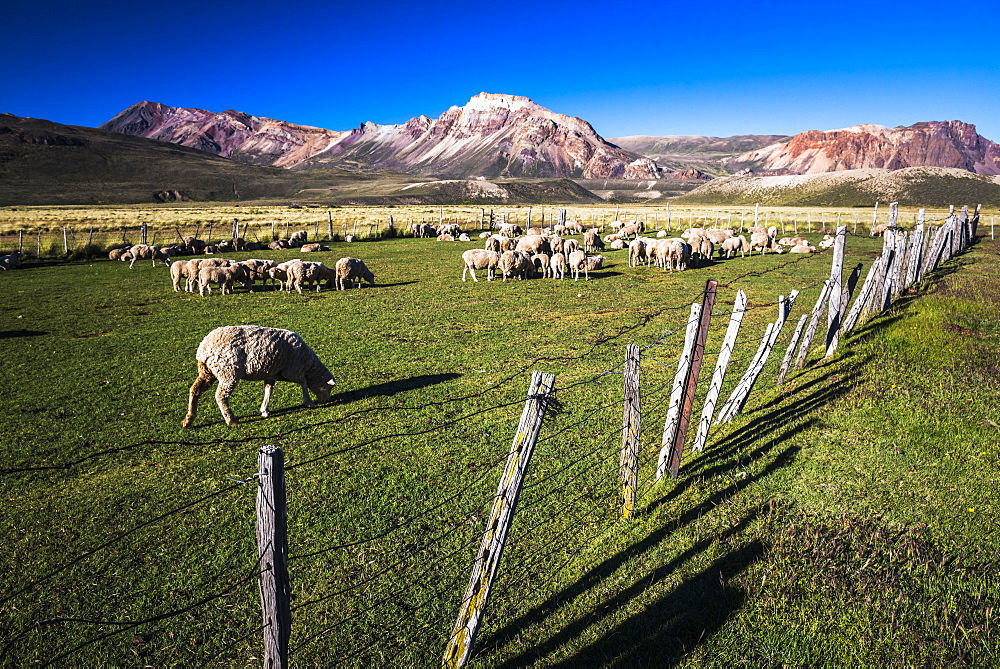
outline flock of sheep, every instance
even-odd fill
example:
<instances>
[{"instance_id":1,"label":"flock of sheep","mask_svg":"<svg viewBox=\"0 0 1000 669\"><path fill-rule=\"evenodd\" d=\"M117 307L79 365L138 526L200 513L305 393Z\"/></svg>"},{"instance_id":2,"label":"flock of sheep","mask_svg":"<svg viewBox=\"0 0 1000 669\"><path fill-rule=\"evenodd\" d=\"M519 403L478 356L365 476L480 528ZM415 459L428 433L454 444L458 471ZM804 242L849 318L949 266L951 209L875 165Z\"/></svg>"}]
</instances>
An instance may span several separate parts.
<instances>
[{"instance_id":1,"label":"flock of sheep","mask_svg":"<svg viewBox=\"0 0 1000 669\"><path fill-rule=\"evenodd\" d=\"M777 228L754 227L750 229L750 239L731 230L690 228L679 237L668 239L666 231L658 231L656 238L640 236L646 229L641 221L617 221L609 225L616 231L602 238L596 228L585 229L576 220L549 228L530 228L526 231L516 224L502 224L496 233L483 232L480 237L485 240L485 248L465 251L462 255L463 264L462 281L469 275L477 283L476 270L486 270L489 282L499 274L504 282L509 278L527 279L536 276L563 280L567 269L577 281L581 270L589 281L589 272L603 267L603 255L587 255L607 248L628 250L629 266L654 265L666 271L681 271L712 259L718 248L719 257L732 258L738 253L743 257L756 251L782 253L787 245L789 253L812 253L819 250L803 237L789 237L776 240ZM443 242L455 239L450 231L439 230L437 238ZM583 247L576 239L564 238L568 234L583 234ZM417 223L432 229L419 231L421 236L432 236L433 226ZM825 248L832 245L832 239L828 234L819 246Z\"/></svg>"}]
</instances>

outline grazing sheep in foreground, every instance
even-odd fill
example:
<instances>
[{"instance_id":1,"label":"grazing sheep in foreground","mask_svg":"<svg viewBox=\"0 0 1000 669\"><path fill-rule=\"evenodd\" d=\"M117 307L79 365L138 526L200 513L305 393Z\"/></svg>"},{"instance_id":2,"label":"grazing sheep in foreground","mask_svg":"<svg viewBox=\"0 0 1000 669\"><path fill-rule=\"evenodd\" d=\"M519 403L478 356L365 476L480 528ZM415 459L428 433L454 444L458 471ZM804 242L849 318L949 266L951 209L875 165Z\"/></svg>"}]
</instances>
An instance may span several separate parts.
<instances>
[{"instance_id":1,"label":"grazing sheep in foreground","mask_svg":"<svg viewBox=\"0 0 1000 669\"><path fill-rule=\"evenodd\" d=\"M336 280L336 272L320 262L310 262L301 261L291 263L287 266L286 271L288 278L288 292L293 288L301 295L303 284L316 285L316 292L320 292L325 282L328 286Z\"/></svg>"},{"instance_id":2,"label":"grazing sheep in foreground","mask_svg":"<svg viewBox=\"0 0 1000 669\"><path fill-rule=\"evenodd\" d=\"M522 252L510 250L506 251L501 254L497 269L501 273L503 282L507 281L509 276L516 275L519 280L526 278L527 272L534 267L530 255Z\"/></svg>"},{"instance_id":3,"label":"grazing sheep in foreground","mask_svg":"<svg viewBox=\"0 0 1000 669\"><path fill-rule=\"evenodd\" d=\"M647 252L647 246L645 241L641 239L635 239L629 243L628 247L629 251L629 267L638 267L644 260L647 265L649 264L649 255Z\"/></svg>"},{"instance_id":4,"label":"grazing sheep in foreground","mask_svg":"<svg viewBox=\"0 0 1000 669\"><path fill-rule=\"evenodd\" d=\"M701 237L698 240L697 246L692 240L691 244L692 248L692 256L697 253L699 265L702 261L707 261L711 260L715 250L713 242L708 237Z\"/></svg>"},{"instance_id":5,"label":"grazing sheep in foreground","mask_svg":"<svg viewBox=\"0 0 1000 669\"><path fill-rule=\"evenodd\" d=\"M532 260L536 273L540 274L542 278L548 278L551 263L550 256L544 253L538 253L532 256Z\"/></svg>"},{"instance_id":6,"label":"grazing sheep in foreground","mask_svg":"<svg viewBox=\"0 0 1000 669\"><path fill-rule=\"evenodd\" d=\"M521 251L526 252L532 255L540 253L551 254L551 248L548 239L542 235L526 235L518 240L514 251Z\"/></svg>"},{"instance_id":7,"label":"grazing sheep in foreground","mask_svg":"<svg viewBox=\"0 0 1000 669\"><path fill-rule=\"evenodd\" d=\"M589 271L585 252L581 250L571 252L568 258L568 265L573 275L574 281L578 281L580 270L583 269L585 276L585 280L589 281Z\"/></svg>"},{"instance_id":8,"label":"grazing sheep in foreground","mask_svg":"<svg viewBox=\"0 0 1000 669\"><path fill-rule=\"evenodd\" d=\"M550 259L550 274L552 278L561 280L565 277L566 263L566 258L564 254L560 252L557 252L552 255Z\"/></svg>"},{"instance_id":9,"label":"grazing sheep in foreground","mask_svg":"<svg viewBox=\"0 0 1000 669\"><path fill-rule=\"evenodd\" d=\"M188 428L195 419L199 396L217 380L219 384L215 396L220 411L226 423L230 425L238 422L229 405L229 398L239 380L264 381L264 394L260 412L263 417L269 417L267 408L274 384L279 380L299 383L302 389L304 406L311 408L315 405L309 394L310 389L321 403L328 401L335 379L315 353L296 333L287 330L248 325L244 326L223 326L212 331L204 338L197 349L198 375L189 392L188 410L181 427Z\"/></svg>"},{"instance_id":10,"label":"grazing sheep in foreground","mask_svg":"<svg viewBox=\"0 0 1000 669\"><path fill-rule=\"evenodd\" d=\"M669 259L668 263L670 271L684 271L687 267L690 261L692 248L691 245L681 239L669 239L668 254Z\"/></svg>"},{"instance_id":11,"label":"grazing sheep in foreground","mask_svg":"<svg viewBox=\"0 0 1000 669\"><path fill-rule=\"evenodd\" d=\"M464 252L462 255L464 266L462 276L462 281L466 282L466 272L471 273L473 282L478 282L475 273L476 269L483 270L487 270L487 281L493 281L495 277L495 272L500 260L500 254L495 251L483 249L471 249Z\"/></svg>"},{"instance_id":12,"label":"grazing sheep in foreground","mask_svg":"<svg viewBox=\"0 0 1000 669\"><path fill-rule=\"evenodd\" d=\"M593 252L599 250L604 250L605 245L596 231L597 230L589 230L584 233L584 250L588 252Z\"/></svg>"},{"instance_id":13,"label":"grazing sheep in foreground","mask_svg":"<svg viewBox=\"0 0 1000 669\"><path fill-rule=\"evenodd\" d=\"M601 255L595 255L586 257L586 271L595 271L603 268L604 257Z\"/></svg>"},{"instance_id":14,"label":"grazing sheep in foreground","mask_svg":"<svg viewBox=\"0 0 1000 669\"><path fill-rule=\"evenodd\" d=\"M366 266L362 260L355 258L345 257L337 261L336 266L336 281L338 290L346 290L348 281L354 286L360 287L363 286L363 281L367 281L371 286L375 285L375 276Z\"/></svg>"},{"instance_id":15,"label":"grazing sheep in foreground","mask_svg":"<svg viewBox=\"0 0 1000 669\"><path fill-rule=\"evenodd\" d=\"M233 266L223 267L200 267L198 271L199 295L204 296L206 287L210 296L212 292L211 284L218 284L222 294L232 293L234 282L238 281L245 286L249 286L249 277L246 268L238 264Z\"/></svg>"},{"instance_id":16,"label":"grazing sheep in foreground","mask_svg":"<svg viewBox=\"0 0 1000 669\"><path fill-rule=\"evenodd\" d=\"M571 253L575 251L580 250L580 245L578 241L574 239L565 239L563 245L562 251L567 258L568 259Z\"/></svg>"}]
</instances>

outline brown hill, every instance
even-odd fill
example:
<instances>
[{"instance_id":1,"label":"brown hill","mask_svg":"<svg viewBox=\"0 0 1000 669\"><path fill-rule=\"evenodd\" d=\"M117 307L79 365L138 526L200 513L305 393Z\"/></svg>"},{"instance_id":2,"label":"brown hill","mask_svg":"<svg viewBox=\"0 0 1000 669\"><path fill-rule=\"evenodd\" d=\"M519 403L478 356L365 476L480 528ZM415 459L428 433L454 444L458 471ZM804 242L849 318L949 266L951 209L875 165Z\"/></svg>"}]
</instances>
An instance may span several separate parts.
<instances>
[{"instance_id":1,"label":"brown hill","mask_svg":"<svg viewBox=\"0 0 1000 669\"><path fill-rule=\"evenodd\" d=\"M170 107L152 102L138 102L102 125L102 129L172 142L248 163L298 168L339 167L368 171L393 171L444 177L557 177L654 179L659 175L654 161L604 141L585 120L554 113L524 97L481 93L461 107L452 107L435 120L422 115L400 125L362 124L352 131L334 131L288 123L232 111L215 113L203 110Z\"/></svg>"},{"instance_id":2,"label":"brown hill","mask_svg":"<svg viewBox=\"0 0 1000 669\"><path fill-rule=\"evenodd\" d=\"M1000 146L977 134L975 126L959 121L931 121L893 128L871 124L860 125L840 130L802 132L788 139L738 156L726 165L732 171L748 168L759 174L812 174L836 171L872 168L898 169L920 166L955 168L982 174L1000 174Z\"/></svg>"}]
</instances>

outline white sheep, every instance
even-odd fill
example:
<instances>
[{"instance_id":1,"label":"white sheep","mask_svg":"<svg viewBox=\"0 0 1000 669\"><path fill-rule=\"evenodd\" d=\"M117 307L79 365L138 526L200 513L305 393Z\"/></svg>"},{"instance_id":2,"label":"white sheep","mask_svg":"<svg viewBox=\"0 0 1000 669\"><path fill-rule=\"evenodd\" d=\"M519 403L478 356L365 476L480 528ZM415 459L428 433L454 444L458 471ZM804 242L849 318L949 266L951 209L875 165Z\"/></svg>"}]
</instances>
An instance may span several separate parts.
<instances>
[{"instance_id":1,"label":"white sheep","mask_svg":"<svg viewBox=\"0 0 1000 669\"><path fill-rule=\"evenodd\" d=\"M151 259L153 266L155 267L157 259L161 259L165 266L169 266L168 257L166 253L157 247L143 244L138 244L131 247L127 253L130 257L131 261L129 267L133 268L135 261L142 259Z\"/></svg>"},{"instance_id":2,"label":"white sheep","mask_svg":"<svg viewBox=\"0 0 1000 669\"><path fill-rule=\"evenodd\" d=\"M547 255L551 254L552 250L548 238L542 235L527 235L517 240L515 250L526 252L532 255L543 253Z\"/></svg>"},{"instance_id":3,"label":"white sheep","mask_svg":"<svg viewBox=\"0 0 1000 669\"><path fill-rule=\"evenodd\" d=\"M561 280L565 277L566 263L566 258L564 254L560 252L557 252L552 255L550 259L550 274L552 278Z\"/></svg>"},{"instance_id":4,"label":"white sheep","mask_svg":"<svg viewBox=\"0 0 1000 669\"><path fill-rule=\"evenodd\" d=\"M345 257L337 261L336 266L336 276L337 288L340 290L346 290L348 281L354 286L360 287L363 286L363 281L367 281L371 286L375 285L375 276L366 266L362 260L355 258Z\"/></svg>"},{"instance_id":5,"label":"white sheep","mask_svg":"<svg viewBox=\"0 0 1000 669\"><path fill-rule=\"evenodd\" d=\"M738 251L742 257L745 257L746 251L752 251L749 241L744 236L740 235L726 240L722 243L720 249L727 259L732 258Z\"/></svg>"},{"instance_id":6,"label":"white sheep","mask_svg":"<svg viewBox=\"0 0 1000 669\"><path fill-rule=\"evenodd\" d=\"M819 248L832 248L835 244L835 238L827 233L819 244Z\"/></svg>"},{"instance_id":7,"label":"white sheep","mask_svg":"<svg viewBox=\"0 0 1000 669\"><path fill-rule=\"evenodd\" d=\"M211 284L218 284L222 294L232 293L232 287L234 282L238 281L245 286L249 285L249 276L245 267L239 264L225 267L215 267L209 266L199 267L197 279L199 286L199 295L204 296L206 287L210 296L212 292Z\"/></svg>"},{"instance_id":8,"label":"white sheep","mask_svg":"<svg viewBox=\"0 0 1000 669\"><path fill-rule=\"evenodd\" d=\"M581 250L575 250L568 256L568 264L569 268L573 274L574 281L578 281L580 270L583 269L585 276L585 280L589 281L589 271L585 252Z\"/></svg>"},{"instance_id":9,"label":"white sheep","mask_svg":"<svg viewBox=\"0 0 1000 669\"><path fill-rule=\"evenodd\" d=\"M308 235L306 230L301 230L299 231L293 232L291 236L288 241L291 247L300 247L306 244Z\"/></svg>"},{"instance_id":10,"label":"white sheep","mask_svg":"<svg viewBox=\"0 0 1000 669\"><path fill-rule=\"evenodd\" d=\"M500 254L495 251L483 249L471 249L464 252L462 255L464 266L462 276L462 281L466 282L466 272L471 273L473 282L478 282L475 273L476 269L483 270L487 270L487 281L493 281L495 277L495 272L500 260Z\"/></svg>"},{"instance_id":11,"label":"white sheep","mask_svg":"<svg viewBox=\"0 0 1000 669\"><path fill-rule=\"evenodd\" d=\"M603 268L604 256L600 255L594 255L592 256L587 256L586 261L586 269L589 273L589 271L595 271Z\"/></svg>"},{"instance_id":12,"label":"white sheep","mask_svg":"<svg viewBox=\"0 0 1000 669\"><path fill-rule=\"evenodd\" d=\"M497 269L501 273L503 282L507 281L509 276L516 275L519 280L525 278L527 273L533 266L530 255L526 253L512 250L506 251L501 254Z\"/></svg>"},{"instance_id":13,"label":"white sheep","mask_svg":"<svg viewBox=\"0 0 1000 669\"><path fill-rule=\"evenodd\" d=\"M588 252L593 252L599 250L604 250L605 246L595 228L584 232L584 250Z\"/></svg>"},{"instance_id":14,"label":"white sheep","mask_svg":"<svg viewBox=\"0 0 1000 669\"><path fill-rule=\"evenodd\" d=\"M303 284L315 284L317 293L321 291L324 283L330 284L337 280L336 271L321 262L308 262L301 261L291 263L287 266L286 271L288 277L289 293L292 287L301 295Z\"/></svg>"},{"instance_id":15,"label":"white sheep","mask_svg":"<svg viewBox=\"0 0 1000 669\"><path fill-rule=\"evenodd\" d=\"M218 406L226 423L230 425L238 422L229 405L229 398L239 380L264 381L264 394L260 412L263 417L269 417L267 408L274 384L279 380L299 383L303 392L304 405L310 408L315 406L309 395L310 389L320 402L328 401L335 382L332 375L309 346L295 333L287 330L249 325L237 326L223 326L212 331L204 338L197 349L198 377L190 388L188 410L182 424L185 429L194 421L199 398L217 379L219 383L215 395Z\"/></svg>"},{"instance_id":16,"label":"white sheep","mask_svg":"<svg viewBox=\"0 0 1000 669\"><path fill-rule=\"evenodd\" d=\"M818 249L807 244L803 245L797 245L792 247L788 252L791 253L811 253L818 252Z\"/></svg>"},{"instance_id":17,"label":"white sheep","mask_svg":"<svg viewBox=\"0 0 1000 669\"><path fill-rule=\"evenodd\" d=\"M629 267L637 267L644 261L649 265L649 255L647 252L647 245L645 241L641 239L635 239L629 243L628 247L629 251Z\"/></svg>"},{"instance_id":18,"label":"white sheep","mask_svg":"<svg viewBox=\"0 0 1000 669\"><path fill-rule=\"evenodd\" d=\"M537 253L532 256L532 260L536 273L540 274L542 278L547 278L549 275L551 261L550 256L544 253Z\"/></svg>"}]
</instances>

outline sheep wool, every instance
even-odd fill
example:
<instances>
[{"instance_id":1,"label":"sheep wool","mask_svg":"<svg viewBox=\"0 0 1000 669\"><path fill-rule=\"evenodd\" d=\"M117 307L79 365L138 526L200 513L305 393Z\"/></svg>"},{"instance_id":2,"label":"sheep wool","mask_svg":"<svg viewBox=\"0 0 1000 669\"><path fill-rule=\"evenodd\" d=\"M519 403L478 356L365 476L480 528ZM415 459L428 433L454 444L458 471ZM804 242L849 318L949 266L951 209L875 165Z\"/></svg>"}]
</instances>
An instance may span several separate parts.
<instances>
[{"instance_id":1,"label":"sheep wool","mask_svg":"<svg viewBox=\"0 0 1000 669\"><path fill-rule=\"evenodd\" d=\"M264 381L264 394L260 412L263 417L268 417L267 407L274 384L279 380L295 382L302 387L304 405L310 408L316 405L309 396L310 389L321 403L329 400L331 389L335 384L334 378L312 349L295 333L288 330L260 326L243 325L220 327L210 332L202 341L197 349L198 377L190 388L188 410L181 427L188 428L195 419L199 397L218 379L219 385L216 400L225 422L230 425L238 422L227 401L239 380Z\"/></svg>"}]
</instances>

